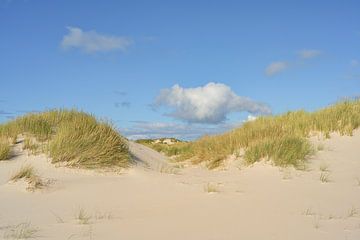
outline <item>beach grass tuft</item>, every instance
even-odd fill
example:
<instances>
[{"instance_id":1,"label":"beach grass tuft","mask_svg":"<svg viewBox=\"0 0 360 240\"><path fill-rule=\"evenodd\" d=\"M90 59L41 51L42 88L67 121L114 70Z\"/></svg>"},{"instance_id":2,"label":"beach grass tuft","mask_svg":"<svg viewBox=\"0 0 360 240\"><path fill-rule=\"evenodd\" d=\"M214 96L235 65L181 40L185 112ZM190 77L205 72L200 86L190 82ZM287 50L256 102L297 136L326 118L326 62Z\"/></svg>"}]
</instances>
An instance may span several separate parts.
<instances>
[{"instance_id":1,"label":"beach grass tuft","mask_svg":"<svg viewBox=\"0 0 360 240\"><path fill-rule=\"evenodd\" d=\"M25 115L7 123L0 125L0 138L12 138L21 134L25 136L24 148L28 149L34 153L39 153L39 146L46 144L47 148L42 148L40 151L48 154L52 159L52 163L62 163L68 166L83 168L94 168L127 167L129 163L129 155L127 142L111 124L105 121L98 120L93 116L82 111L61 109L59 110L51 110L40 113L32 113Z\"/></svg>"},{"instance_id":2,"label":"beach grass tuft","mask_svg":"<svg viewBox=\"0 0 360 240\"><path fill-rule=\"evenodd\" d=\"M30 222L24 222L19 224L11 226L8 226L4 234L4 239L33 239L38 237L37 234L39 231L39 229L33 226L32 225Z\"/></svg>"},{"instance_id":3,"label":"beach grass tuft","mask_svg":"<svg viewBox=\"0 0 360 240\"><path fill-rule=\"evenodd\" d=\"M220 192L218 185L213 183L208 183L204 185L204 191L207 193L216 193Z\"/></svg>"},{"instance_id":4,"label":"beach grass tuft","mask_svg":"<svg viewBox=\"0 0 360 240\"><path fill-rule=\"evenodd\" d=\"M75 219L79 222L77 223L82 224L84 225L89 224L91 219L91 215L86 212L84 208L79 208L77 214L76 212Z\"/></svg>"},{"instance_id":5,"label":"beach grass tuft","mask_svg":"<svg viewBox=\"0 0 360 240\"><path fill-rule=\"evenodd\" d=\"M31 191L38 190L36 189L41 189L47 186L48 184L41 179L41 178L36 172L33 166L29 165L24 165L26 166L23 166L14 174L12 176L9 180L15 182L20 180L23 179L28 182L29 185L27 189Z\"/></svg>"}]
</instances>

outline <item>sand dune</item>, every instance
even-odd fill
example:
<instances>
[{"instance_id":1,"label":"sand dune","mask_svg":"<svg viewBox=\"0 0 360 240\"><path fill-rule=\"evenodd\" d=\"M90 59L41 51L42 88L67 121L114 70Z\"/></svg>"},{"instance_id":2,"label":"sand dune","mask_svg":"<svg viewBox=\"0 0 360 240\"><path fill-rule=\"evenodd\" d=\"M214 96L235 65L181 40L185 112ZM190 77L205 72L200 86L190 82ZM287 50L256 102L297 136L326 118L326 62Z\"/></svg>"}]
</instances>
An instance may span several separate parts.
<instances>
[{"instance_id":1,"label":"sand dune","mask_svg":"<svg viewBox=\"0 0 360 240\"><path fill-rule=\"evenodd\" d=\"M137 165L121 173L114 173L72 169L52 165L44 155L34 156L22 151L19 143L14 150L17 155L10 160L0 162L0 238L14 238L20 230L40 239L154 239L159 240L182 239L321 239L360 239L360 132L356 131L353 137L333 135L331 139L321 141L314 139L315 144L321 144L324 149L316 154L310 161L307 170L281 169L262 162L249 167L242 166L241 160L230 160L227 169L210 171L198 166L192 166L180 169L168 166L165 157L144 146L130 143L130 149ZM52 179L51 184L46 188L32 192L26 191L26 183L8 183L8 180L15 171L25 164L31 164L43 179Z\"/></svg>"},{"instance_id":2,"label":"sand dune","mask_svg":"<svg viewBox=\"0 0 360 240\"><path fill-rule=\"evenodd\" d=\"M165 166L168 166L168 158L163 155L143 145L133 142L129 141L129 146L130 154L136 166L140 166L146 168L148 168L154 170L158 170Z\"/></svg>"}]
</instances>

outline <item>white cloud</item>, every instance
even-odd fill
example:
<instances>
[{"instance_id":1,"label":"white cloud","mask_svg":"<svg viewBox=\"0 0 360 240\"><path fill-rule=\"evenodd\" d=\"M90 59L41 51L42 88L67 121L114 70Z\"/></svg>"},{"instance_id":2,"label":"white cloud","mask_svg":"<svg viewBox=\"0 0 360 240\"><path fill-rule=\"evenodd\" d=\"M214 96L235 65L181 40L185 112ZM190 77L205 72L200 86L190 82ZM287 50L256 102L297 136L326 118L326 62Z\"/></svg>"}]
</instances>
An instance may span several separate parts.
<instances>
[{"instance_id":1,"label":"white cloud","mask_svg":"<svg viewBox=\"0 0 360 240\"><path fill-rule=\"evenodd\" d=\"M246 97L236 95L228 86L223 84L210 82L204 86L195 88L183 88L179 85L175 85L171 88L161 90L160 94L157 96L153 105L156 108L163 106L167 107L173 110L172 112L167 114L177 119L191 123L204 123L217 124L223 122L228 114L234 112L248 112L254 114L271 114L271 109L265 104L256 102Z\"/></svg>"},{"instance_id":2,"label":"white cloud","mask_svg":"<svg viewBox=\"0 0 360 240\"><path fill-rule=\"evenodd\" d=\"M68 34L63 37L61 44L62 48L67 49L74 48L78 48L88 53L101 52L105 52L109 51L118 50L124 51L132 44L132 40L128 38L124 37L112 36L104 35L100 34L95 31L83 31L82 29L75 27L66 27L69 31Z\"/></svg>"},{"instance_id":3,"label":"white cloud","mask_svg":"<svg viewBox=\"0 0 360 240\"><path fill-rule=\"evenodd\" d=\"M120 131L123 135L132 140L147 138L175 137L176 138L186 140L192 140L200 137L206 134L214 134L221 133L236 127L240 126L240 123L230 123L215 125L189 124L172 123L158 122L151 122L139 121L134 123L134 125L128 128L121 128Z\"/></svg>"},{"instance_id":4,"label":"white cloud","mask_svg":"<svg viewBox=\"0 0 360 240\"><path fill-rule=\"evenodd\" d=\"M268 65L265 70L265 74L268 76L272 76L284 71L290 67L295 67L300 64L298 64L295 60L291 60L287 61L279 61L273 62ZM298 59L299 58L305 60L315 58L322 54L323 53L319 50L313 49L304 49L297 52Z\"/></svg>"},{"instance_id":5,"label":"white cloud","mask_svg":"<svg viewBox=\"0 0 360 240\"><path fill-rule=\"evenodd\" d=\"M298 52L298 56L303 59L307 59L314 58L320 55L321 53L321 51L320 50L310 49L306 49L302 50Z\"/></svg>"},{"instance_id":6,"label":"white cloud","mask_svg":"<svg viewBox=\"0 0 360 240\"><path fill-rule=\"evenodd\" d=\"M288 67L288 63L284 61L276 61L278 62L274 62L270 64L269 64L265 70L266 75L271 76L272 76L279 73L283 71Z\"/></svg>"}]
</instances>

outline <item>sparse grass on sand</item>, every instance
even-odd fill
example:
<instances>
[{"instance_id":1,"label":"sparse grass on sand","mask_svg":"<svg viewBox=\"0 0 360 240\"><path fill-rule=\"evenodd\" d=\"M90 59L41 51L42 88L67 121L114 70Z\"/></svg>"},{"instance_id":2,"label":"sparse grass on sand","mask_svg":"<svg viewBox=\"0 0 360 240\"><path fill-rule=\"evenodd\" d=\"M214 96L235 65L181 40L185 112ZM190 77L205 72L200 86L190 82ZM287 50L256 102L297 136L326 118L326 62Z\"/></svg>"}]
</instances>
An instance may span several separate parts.
<instances>
[{"instance_id":1,"label":"sparse grass on sand","mask_svg":"<svg viewBox=\"0 0 360 240\"><path fill-rule=\"evenodd\" d=\"M3 239L25 239L36 238L39 231L39 229L32 226L30 222L26 222L15 225L6 227L6 230L3 237L5 238Z\"/></svg>"},{"instance_id":2,"label":"sparse grass on sand","mask_svg":"<svg viewBox=\"0 0 360 240\"><path fill-rule=\"evenodd\" d=\"M40 144L45 143L49 146L41 150L49 155L52 159L52 163L62 163L68 166L87 168L98 168L127 167L129 163L129 159L128 146L126 141L115 129L112 125L106 122L98 120L92 115L82 112L74 110L53 110L40 113L32 113L18 118L5 124L0 125L0 137L9 139L13 139L20 134L24 134L26 138L25 147L38 152L38 147L33 140Z\"/></svg>"},{"instance_id":3,"label":"sparse grass on sand","mask_svg":"<svg viewBox=\"0 0 360 240\"><path fill-rule=\"evenodd\" d=\"M204 185L204 191L207 193L216 193L220 192L218 185L213 183L208 183Z\"/></svg>"},{"instance_id":4,"label":"sparse grass on sand","mask_svg":"<svg viewBox=\"0 0 360 240\"><path fill-rule=\"evenodd\" d=\"M330 182L330 174L325 172L321 172L320 176L320 180L322 183L326 183Z\"/></svg>"},{"instance_id":5,"label":"sparse grass on sand","mask_svg":"<svg viewBox=\"0 0 360 240\"><path fill-rule=\"evenodd\" d=\"M352 207L348 212L347 217L354 217L358 215L358 209L353 206Z\"/></svg>"},{"instance_id":6,"label":"sparse grass on sand","mask_svg":"<svg viewBox=\"0 0 360 240\"><path fill-rule=\"evenodd\" d=\"M36 172L33 166L29 165L24 165L26 166L22 166L16 173L15 172L9 180L15 182L20 180L23 179L28 182L29 186L28 185L28 190L33 191L37 189L41 189L48 185L46 184Z\"/></svg>"},{"instance_id":7,"label":"sparse grass on sand","mask_svg":"<svg viewBox=\"0 0 360 240\"><path fill-rule=\"evenodd\" d=\"M319 166L319 170L322 172L329 172L329 166L327 164L323 163Z\"/></svg>"},{"instance_id":8,"label":"sparse grass on sand","mask_svg":"<svg viewBox=\"0 0 360 240\"><path fill-rule=\"evenodd\" d=\"M308 216L312 216L316 215L314 211L310 208L307 208L306 211L303 212L304 215Z\"/></svg>"},{"instance_id":9,"label":"sparse grass on sand","mask_svg":"<svg viewBox=\"0 0 360 240\"><path fill-rule=\"evenodd\" d=\"M180 171L178 171L180 170L174 167L169 165L164 164L160 166L159 167L159 171L160 173L171 174L176 175L174 174L179 174Z\"/></svg>"},{"instance_id":10,"label":"sparse grass on sand","mask_svg":"<svg viewBox=\"0 0 360 240\"><path fill-rule=\"evenodd\" d=\"M237 152L241 149L245 150L244 160L249 164L262 160L271 160L276 166L293 166L299 169L303 169L308 158L314 153L316 148L310 144L308 138L314 134L320 134L328 138L332 132L337 132L343 135L352 135L354 129L360 127L360 100L341 102L313 113L303 111L291 112L277 116L268 116L260 117L254 121L246 122L240 127L223 134L210 136L205 136L191 143L187 143L181 147L177 146L179 154L177 161L190 160L195 164L205 162L209 168L215 168L221 165L228 156Z\"/></svg>"},{"instance_id":11,"label":"sparse grass on sand","mask_svg":"<svg viewBox=\"0 0 360 240\"><path fill-rule=\"evenodd\" d=\"M85 209L81 208L79 208L77 214L76 212L75 218L78 222L80 224L89 224L91 219L91 215L86 212Z\"/></svg>"},{"instance_id":12,"label":"sparse grass on sand","mask_svg":"<svg viewBox=\"0 0 360 240\"><path fill-rule=\"evenodd\" d=\"M103 212L97 211L95 214L95 219L100 220L109 220L114 218L113 214L110 212Z\"/></svg>"}]
</instances>

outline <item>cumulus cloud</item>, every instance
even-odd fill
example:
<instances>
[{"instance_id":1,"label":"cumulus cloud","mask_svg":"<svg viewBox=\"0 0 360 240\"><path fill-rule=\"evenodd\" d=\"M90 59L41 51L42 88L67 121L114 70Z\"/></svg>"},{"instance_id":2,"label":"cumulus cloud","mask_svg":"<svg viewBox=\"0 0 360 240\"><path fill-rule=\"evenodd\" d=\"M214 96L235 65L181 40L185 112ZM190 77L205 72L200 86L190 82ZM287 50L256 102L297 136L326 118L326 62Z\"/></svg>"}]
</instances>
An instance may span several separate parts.
<instances>
[{"instance_id":1,"label":"cumulus cloud","mask_svg":"<svg viewBox=\"0 0 360 240\"><path fill-rule=\"evenodd\" d=\"M67 27L69 32L63 38L60 46L64 49L78 48L87 53L101 52L105 52L117 50L124 51L132 44L132 40L128 38L124 37L113 36L105 35L100 34L95 31L83 31L82 29L75 27Z\"/></svg>"},{"instance_id":2,"label":"cumulus cloud","mask_svg":"<svg viewBox=\"0 0 360 240\"><path fill-rule=\"evenodd\" d=\"M227 123L216 125L189 124L179 123L152 122L140 121L135 121L131 127L127 128L121 128L120 131L123 135L132 140L140 139L168 137L174 137L179 139L188 140L192 140L200 137L207 134L215 134L223 132L231 129L240 125L242 123Z\"/></svg>"},{"instance_id":3,"label":"cumulus cloud","mask_svg":"<svg viewBox=\"0 0 360 240\"><path fill-rule=\"evenodd\" d=\"M180 120L191 123L204 123L217 124L223 122L228 114L234 112L248 112L254 114L270 114L271 110L268 106L262 103L256 102L246 97L239 96L234 93L228 85L210 82L204 86L195 88L183 88L179 85L175 85L169 89L163 89L156 98L153 105L156 109L162 106L170 108L172 112L165 114Z\"/></svg>"},{"instance_id":4,"label":"cumulus cloud","mask_svg":"<svg viewBox=\"0 0 360 240\"><path fill-rule=\"evenodd\" d=\"M266 67L265 72L267 76L272 76L277 74L283 71L288 68L288 63L284 61L278 61L270 64Z\"/></svg>"},{"instance_id":5,"label":"cumulus cloud","mask_svg":"<svg viewBox=\"0 0 360 240\"><path fill-rule=\"evenodd\" d=\"M303 50L302 50L298 52L298 56L302 59L307 59L314 58L320 55L321 53L321 51L313 49L305 49Z\"/></svg>"}]
</instances>

